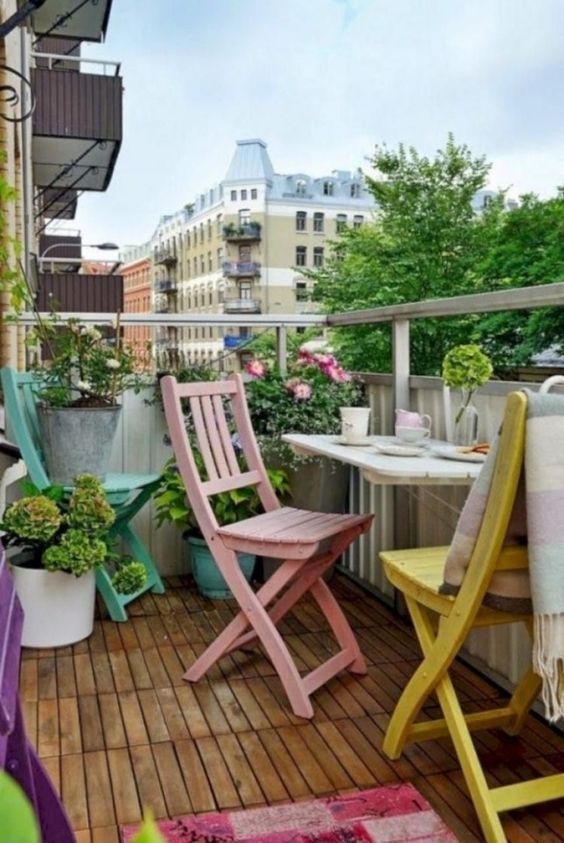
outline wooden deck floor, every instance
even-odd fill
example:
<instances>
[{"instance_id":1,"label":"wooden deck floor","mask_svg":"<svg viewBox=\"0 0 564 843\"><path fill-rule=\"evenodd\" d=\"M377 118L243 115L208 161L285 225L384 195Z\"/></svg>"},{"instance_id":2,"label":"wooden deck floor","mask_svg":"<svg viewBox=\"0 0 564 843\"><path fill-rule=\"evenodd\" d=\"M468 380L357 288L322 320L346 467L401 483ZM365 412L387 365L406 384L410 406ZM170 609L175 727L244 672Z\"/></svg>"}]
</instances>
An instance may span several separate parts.
<instances>
[{"instance_id":1,"label":"wooden deck floor","mask_svg":"<svg viewBox=\"0 0 564 843\"><path fill-rule=\"evenodd\" d=\"M462 842L482 840L450 742L446 740L410 748L400 762L390 763L380 752L384 728L402 686L418 662L418 649L408 624L340 575L332 582L356 630L369 665L368 677L356 678L344 673L314 696L315 718L308 723L292 715L270 664L259 655L233 654L196 686L182 681L181 674L233 613L228 602L201 600L187 580L173 579L165 596L146 596L131 607L131 619L123 625L100 619L90 640L60 651L23 651L21 690L28 731L61 793L81 843L119 843L119 825L138 821L142 806L150 806L157 817L287 801L408 780L424 794ZM512 739L494 731L478 738L481 755L491 778L501 783L564 769L564 740L531 716L521 739ZM303 601L284 625L285 638L303 668L315 666L332 645L315 605ZM506 816L507 839L514 843L557 843L564 839L564 819L560 803L552 803ZM500 691L462 665L457 668L457 685L473 710L495 703Z\"/></svg>"}]
</instances>

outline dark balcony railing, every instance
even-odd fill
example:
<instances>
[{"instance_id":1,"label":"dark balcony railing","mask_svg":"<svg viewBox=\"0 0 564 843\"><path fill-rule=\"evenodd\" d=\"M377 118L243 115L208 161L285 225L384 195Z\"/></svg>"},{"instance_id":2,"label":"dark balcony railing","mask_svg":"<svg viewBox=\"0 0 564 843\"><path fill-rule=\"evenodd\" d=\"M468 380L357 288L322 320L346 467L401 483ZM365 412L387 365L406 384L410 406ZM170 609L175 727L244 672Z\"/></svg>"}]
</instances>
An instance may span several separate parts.
<instances>
[{"instance_id":1,"label":"dark balcony railing","mask_svg":"<svg viewBox=\"0 0 564 843\"><path fill-rule=\"evenodd\" d=\"M223 271L224 275L229 277L250 276L256 276L260 275L261 264L259 262L247 261L227 261L223 263Z\"/></svg>"},{"instance_id":2,"label":"dark balcony railing","mask_svg":"<svg viewBox=\"0 0 564 843\"><path fill-rule=\"evenodd\" d=\"M122 140L122 109L123 91L122 80L119 75L104 75L99 73L79 72L78 57L76 70L36 67L32 72L31 78L36 104L32 119L32 154L35 185L46 189L57 188L83 190L105 190L109 185ZM48 54L47 59L52 63L58 58ZM74 58L69 56L67 62Z\"/></svg>"},{"instance_id":3,"label":"dark balcony railing","mask_svg":"<svg viewBox=\"0 0 564 843\"><path fill-rule=\"evenodd\" d=\"M175 280L170 278L165 278L167 279L162 279L155 282L155 289L157 292L170 293L175 293L177 290L177 285Z\"/></svg>"},{"instance_id":4,"label":"dark balcony railing","mask_svg":"<svg viewBox=\"0 0 564 843\"><path fill-rule=\"evenodd\" d=\"M253 339L253 334L246 334L244 335L230 335L224 336L223 340L224 348L229 349L237 348L241 345L246 343Z\"/></svg>"},{"instance_id":5,"label":"dark balcony railing","mask_svg":"<svg viewBox=\"0 0 564 843\"><path fill-rule=\"evenodd\" d=\"M252 298L226 298L224 301L224 313L261 313L261 303L260 299Z\"/></svg>"},{"instance_id":6,"label":"dark balcony railing","mask_svg":"<svg viewBox=\"0 0 564 843\"><path fill-rule=\"evenodd\" d=\"M166 247L161 247L163 248L156 249L154 253L154 263L157 265L173 265L177 263L177 257L175 252L171 249Z\"/></svg>"},{"instance_id":7,"label":"dark balcony railing","mask_svg":"<svg viewBox=\"0 0 564 843\"><path fill-rule=\"evenodd\" d=\"M251 223L241 225L229 224L225 225L223 231L224 238L228 241L253 240L260 240L261 236L261 225L257 222L249 222Z\"/></svg>"}]
</instances>

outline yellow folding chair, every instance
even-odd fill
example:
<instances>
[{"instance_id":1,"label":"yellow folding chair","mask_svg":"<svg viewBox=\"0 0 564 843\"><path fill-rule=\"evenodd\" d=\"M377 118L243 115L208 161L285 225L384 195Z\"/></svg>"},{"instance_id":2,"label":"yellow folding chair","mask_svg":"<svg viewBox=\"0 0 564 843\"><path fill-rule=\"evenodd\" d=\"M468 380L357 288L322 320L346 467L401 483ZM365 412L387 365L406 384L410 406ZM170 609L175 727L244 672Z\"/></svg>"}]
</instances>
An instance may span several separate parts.
<instances>
[{"instance_id":1,"label":"yellow folding chair","mask_svg":"<svg viewBox=\"0 0 564 843\"><path fill-rule=\"evenodd\" d=\"M515 614L484 607L482 603L495 571L522 570L528 566L527 551L523 546L503 546L513 507L523 463L527 402L524 393L514 392L508 397L490 493L475 547L460 590L456 597L439 593L448 547L440 547L384 552L380 554L388 579L404 596L425 658L405 688L390 721L383 746L384 752L392 759L398 759L406 743L451 737L487 843L502 843L506 840L499 813L564 796L564 773L499 787L489 788L471 737L471 732L491 728L501 728L511 736L519 733L529 709L541 689L541 680L529 669L522 677L507 705L498 709L464 715L448 671L470 631L477 628L519 622L523 622L532 635L532 614ZM415 723L416 717L432 691L436 694L445 719Z\"/></svg>"}]
</instances>

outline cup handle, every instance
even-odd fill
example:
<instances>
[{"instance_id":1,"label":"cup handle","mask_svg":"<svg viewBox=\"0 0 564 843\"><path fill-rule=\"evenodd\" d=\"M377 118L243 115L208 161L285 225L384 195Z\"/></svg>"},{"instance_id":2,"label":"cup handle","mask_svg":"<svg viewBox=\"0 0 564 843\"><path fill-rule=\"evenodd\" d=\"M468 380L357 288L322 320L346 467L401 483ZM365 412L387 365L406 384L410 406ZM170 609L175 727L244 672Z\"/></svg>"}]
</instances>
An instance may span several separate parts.
<instances>
[{"instance_id":1,"label":"cup handle","mask_svg":"<svg viewBox=\"0 0 564 843\"><path fill-rule=\"evenodd\" d=\"M421 417L425 427L430 431L430 430L432 423L432 419L429 414L425 414L421 416Z\"/></svg>"}]
</instances>

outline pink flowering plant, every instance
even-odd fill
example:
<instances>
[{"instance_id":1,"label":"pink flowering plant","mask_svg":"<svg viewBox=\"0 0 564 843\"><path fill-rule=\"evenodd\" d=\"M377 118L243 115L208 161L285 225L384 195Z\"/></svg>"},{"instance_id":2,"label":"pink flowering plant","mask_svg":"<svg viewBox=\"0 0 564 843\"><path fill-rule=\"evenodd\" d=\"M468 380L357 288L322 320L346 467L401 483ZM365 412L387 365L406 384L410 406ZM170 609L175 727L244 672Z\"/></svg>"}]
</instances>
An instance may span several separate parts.
<instances>
[{"instance_id":1,"label":"pink flowering plant","mask_svg":"<svg viewBox=\"0 0 564 843\"><path fill-rule=\"evenodd\" d=\"M359 406L366 403L361 384L342 368L331 353L313 353L302 347L290 365L288 374L283 376L275 365L254 358L246 364L245 371L249 377L246 387L247 398L254 430L259 439L279 439L285 433L340 433L340 406Z\"/></svg>"}]
</instances>

